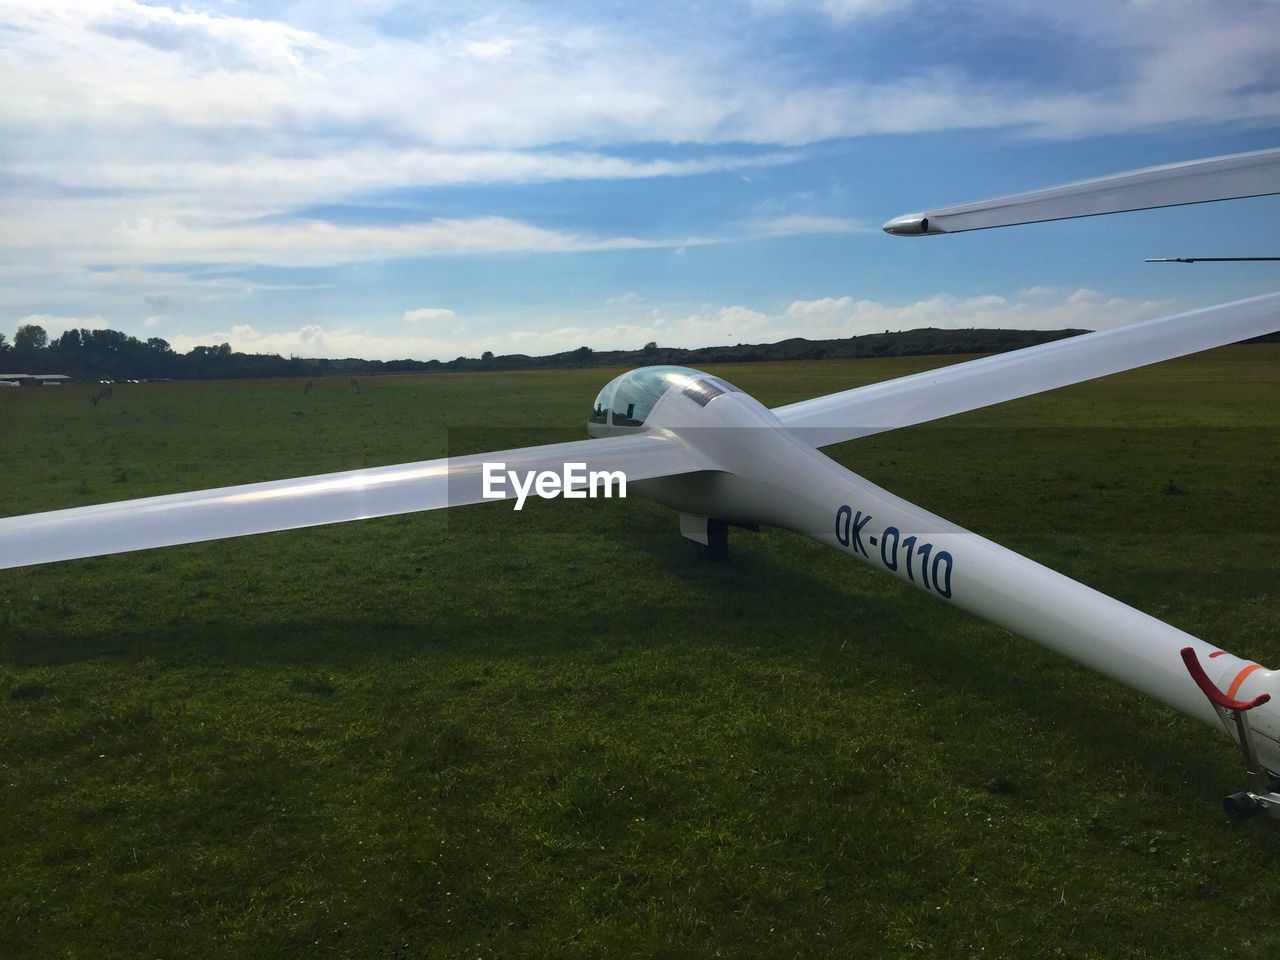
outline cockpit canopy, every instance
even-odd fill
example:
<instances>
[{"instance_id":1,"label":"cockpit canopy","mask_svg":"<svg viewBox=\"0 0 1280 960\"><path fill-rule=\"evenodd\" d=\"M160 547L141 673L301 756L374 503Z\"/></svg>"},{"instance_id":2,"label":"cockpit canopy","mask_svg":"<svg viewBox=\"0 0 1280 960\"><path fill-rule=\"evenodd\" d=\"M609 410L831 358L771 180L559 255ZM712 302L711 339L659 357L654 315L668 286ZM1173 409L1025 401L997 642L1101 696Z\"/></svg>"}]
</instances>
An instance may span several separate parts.
<instances>
[{"instance_id":1,"label":"cockpit canopy","mask_svg":"<svg viewBox=\"0 0 1280 960\"><path fill-rule=\"evenodd\" d=\"M738 392L737 388L721 379L690 368L675 366L652 366L633 370L614 379L601 390L596 399L589 417L588 430L594 437L611 431L608 427L641 428L658 400L671 389L678 388L696 402L705 406L714 397L727 392Z\"/></svg>"}]
</instances>

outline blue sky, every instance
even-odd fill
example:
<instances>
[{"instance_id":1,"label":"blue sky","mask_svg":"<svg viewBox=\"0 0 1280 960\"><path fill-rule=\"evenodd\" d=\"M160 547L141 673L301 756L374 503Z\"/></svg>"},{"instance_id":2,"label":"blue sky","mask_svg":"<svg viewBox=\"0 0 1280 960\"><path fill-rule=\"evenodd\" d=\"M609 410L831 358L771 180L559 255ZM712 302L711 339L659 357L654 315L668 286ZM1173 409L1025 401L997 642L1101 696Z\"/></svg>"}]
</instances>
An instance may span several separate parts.
<instances>
[{"instance_id":1,"label":"blue sky","mask_svg":"<svg viewBox=\"0 0 1280 960\"><path fill-rule=\"evenodd\" d=\"M1267 265L1143 265L1144 256L1280 254L1280 197L911 241L881 234L884 219L921 208L1177 160L1280 146L1280 3L1177 0L1030 5L1006 0L724 0L714 3L189 3L174 7L121 0L71 0L38 5L0 1L0 332L37 321L54 333L71 326L108 326L189 346L227 340L238 349L313 356L438 357L590 347L686 346L937 326L1104 327L1277 288L1277 273Z\"/></svg>"}]
</instances>

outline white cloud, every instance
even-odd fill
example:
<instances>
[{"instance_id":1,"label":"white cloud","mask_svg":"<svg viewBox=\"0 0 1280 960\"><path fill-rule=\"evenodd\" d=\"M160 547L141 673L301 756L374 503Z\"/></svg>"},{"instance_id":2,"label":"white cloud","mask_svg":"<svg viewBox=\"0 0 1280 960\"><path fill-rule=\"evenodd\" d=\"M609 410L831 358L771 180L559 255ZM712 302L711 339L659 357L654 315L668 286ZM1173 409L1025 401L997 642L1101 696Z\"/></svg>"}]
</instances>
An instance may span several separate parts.
<instances>
[{"instance_id":1,"label":"white cloud","mask_svg":"<svg viewBox=\"0 0 1280 960\"><path fill-rule=\"evenodd\" d=\"M827 30L854 32L890 24L911 0L757 0L726 14L717 4L592 22L592 8L522 7L441 2L420 15L420 26L397 37L376 25L389 3L284 5L270 17L119 0L0 1L0 143L0 264L24 270L19 289L0 289L0 303L47 310L70 303L53 270L197 263L307 267L405 257L553 252L691 245L729 235L728 223L701 237L635 238L570 227L546 228L486 208L400 225L340 225L304 212L408 187L687 176L779 166L807 156L803 146L832 138L968 128L1015 129L1046 136L1075 136L1197 123L1275 123L1280 116L1276 5L1244 4L1225 15L1220 4L1199 0L1162 5L1086 0L1063 6L985 0L968 7L1010 32L1053 33L1088 59L1112 64L1102 80L1042 86L984 71L975 60L904 57L892 72L867 74L853 61L794 69L806 52L778 46L772 20L802 9L828 18ZM749 234L846 232L860 225L820 213L776 216L745 226ZM149 278L136 286L185 285L192 296L235 296L243 281ZM77 282L108 297L126 294L81 272Z\"/></svg>"},{"instance_id":2,"label":"white cloud","mask_svg":"<svg viewBox=\"0 0 1280 960\"><path fill-rule=\"evenodd\" d=\"M516 41L509 37L497 37L483 40L468 41L464 46L465 51L473 57L480 59L487 60L502 58L511 54L516 45Z\"/></svg>"},{"instance_id":3,"label":"white cloud","mask_svg":"<svg viewBox=\"0 0 1280 960\"><path fill-rule=\"evenodd\" d=\"M848 22L864 16L872 16L904 10L914 5L915 0L821 0L820 8L826 15L839 22Z\"/></svg>"},{"instance_id":4,"label":"white cloud","mask_svg":"<svg viewBox=\"0 0 1280 960\"><path fill-rule=\"evenodd\" d=\"M408 182L430 183L586 176L652 176L731 168L743 158L635 161L590 151L546 150L560 144L701 143L797 144L876 132L1022 126L1061 136L1190 121L1274 120L1280 113L1280 97L1275 90L1276 18L1274 5L1239 8L1226 17L1217 3L1186 2L1161 9L1089 0L1066 6L1036 6L993 0L973 6L1015 33L1052 30L1121 65L1119 78L1079 89L1047 90L979 75L970 64L907 57L890 78L860 75L853 63L816 80L800 80L765 39L772 31L686 29L685 19L594 23L555 11L501 9L476 20L445 3L416 36L390 37L353 18L311 30L281 22L114 0L65 0L49 4L0 3L11 29L0 111L14 136L8 145L11 162L25 172L80 184L100 181L141 187L271 183L304 194L309 183L332 194ZM852 28L869 17L910 6L907 0L758 0L756 10L779 14L810 8ZM37 165L59 157L48 174ZM305 6L285 13L305 17Z\"/></svg>"},{"instance_id":5,"label":"white cloud","mask_svg":"<svg viewBox=\"0 0 1280 960\"><path fill-rule=\"evenodd\" d=\"M496 183L532 183L551 180L628 179L691 175L780 165L796 159L796 153L778 151L757 155L711 155L689 159L630 159L590 151L436 150L374 143L340 147L314 155L280 155L241 149L228 156L177 161L160 158L112 159L88 164L74 154L13 160L5 166L14 175L56 188L104 191L136 191L173 200L211 202L219 196L234 205L222 215L254 216L401 187L424 187Z\"/></svg>"},{"instance_id":6,"label":"white cloud","mask_svg":"<svg viewBox=\"0 0 1280 960\"><path fill-rule=\"evenodd\" d=\"M750 0L750 5L755 11L766 14L778 14L804 12L819 14L842 26L847 25L858 19L902 11L916 5L916 0Z\"/></svg>"},{"instance_id":7,"label":"white cloud","mask_svg":"<svg viewBox=\"0 0 1280 960\"><path fill-rule=\"evenodd\" d=\"M170 122L190 132L257 127L297 136L343 126L396 132L401 148L525 148L566 142L777 141L779 128L792 129L782 142L808 142L838 133L1025 123L1139 127L1179 119L1220 120L1276 113L1276 99L1249 86L1274 76L1274 6L1242 7L1226 17L1215 3L1190 2L1164 7L1157 19L1148 5L1093 2L1034 8L1001 0L988 0L993 16L1028 30L1046 26L1125 56L1126 80L1122 87L1044 96L954 74L946 86L933 82L949 65L932 57L902 79L886 81L849 71L822 84L795 84L780 65L758 57L746 63L741 34L721 34L713 44L659 25L651 32L542 10L540 21L512 10L457 24L440 15L419 35L399 39L366 28L329 36L276 21L176 10L119 0L85 0L46 5L10 4L6 17L17 30L11 58L16 83L4 102L11 116L38 123ZM807 7L844 23L906 7L909 0L813 0L762 4L777 13Z\"/></svg>"},{"instance_id":8,"label":"white cloud","mask_svg":"<svg viewBox=\"0 0 1280 960\"><path fill-rule=\"evenodd\" d=\"M445 219L389 226L344 225L322 220L273 220L244 223L196 222L167 212L119 220L113 213L116 203L98 207L91 201L41 204L0 203L0 214L13 226L0 235L0 252L29 263L90 265L103 262L140 267L162 264L220 264L311 267L399 258L520 253L552 253L653 248L714 242L707 238L644 239L631 237L603 237L546 229L504 217Z\"/></svg>"},{"instance_id":9,"label":"white cloud","mask_svg":"<svg viewBox=\"0 0 1280 960\"><path fill-rule=\"evenodd\" d=\"M316 267L390 259L678 248L770 236L844 232L866 229L849 221L818 215L779 216L732 226L721 236L640 237L599 235L544 228L506 217L443 218L422 222L388 225L341 224L318 219L271 219L227 222L191 214L178 207L162 206L135 211L131 201L66 199L43 201L0 200L0 217L7 225L0 237L0 256L12 260L19 282L33 266L37 278L52 270L111 263L120 269L105 272L120 278L143 277L153 284L168 276L174 284L183 282L178 275L145 270L148 266L201 264L212 265ZM264 285L233 279L188 281L192 285L225 295L261 289Z\"/></svg>"},{"instance_id":10,"label":"white cloud","mask_svg":"<svg viewBox=\"0 0 1280 960\"><path fill-rule=\"evenodd\" d=\"M82 317L78 316L65 316L42 313L24 315L14 323L14 330L26 325L34 325L42 327L46 332L50 340L55 339L68 330L75 329L100 329L107 326L99 316Z\"/></svg>"},{"instance_id":11,"label":"white cloud","mask_svg":"<svg viewBox=\"0 0 1280 960\"><path fill-rule=\"evenodd\" d=\"M408 322L415 323L424 322L429 323L433 322L452 321L456 319L455 311L445 308L418 308L405 311L403 319Z\"/></svg>"},{"instance_id":12,"label":"white cloud","mask_svg":"<svg viewBox=\"0 0 1280 960\"><path fill-rule=\"evenodd\" d=\"M870 232L878 232L879 228L870 227L848 219L821 215L795 214L759 219L749 225L753 234L766 236L783 235Z\"/></svg>"},{"instance_id":13,"label":"white cloud","mask_svg":"<svg viewBox=\"0 0 1280 960\"><path fill-rule=\"evenodd\" d=\"M145 307L153 313L159 313L158 305L163 304L165 313L175 313L180 305L204 304L246 299L260 293L325 289L327 284L266 283L233 276L194 276L174 271L124 267L106 269L77 265L48 264L44 265L0 265L0 308L37 309L50 301L89 302L100 308Z\"/></svg>"},{"instance_id":14,"label":"white cloud","mask_svg":"<svg viewBox=\"0 0 1280 960\"><path fill-rule=\"evenodd\" d=\"M385 360L411 358L453 358L456 341L424 336L396 336L371 333L354 326L325 327L318 324L308 324L289 331L262 331L249 324L239 324L230 329L195 336L181 335L168 338L176 351L185 352L196 346L229 342L235 351L293 356L339 358L354 357Z\"/></svg>"}]
</instances>

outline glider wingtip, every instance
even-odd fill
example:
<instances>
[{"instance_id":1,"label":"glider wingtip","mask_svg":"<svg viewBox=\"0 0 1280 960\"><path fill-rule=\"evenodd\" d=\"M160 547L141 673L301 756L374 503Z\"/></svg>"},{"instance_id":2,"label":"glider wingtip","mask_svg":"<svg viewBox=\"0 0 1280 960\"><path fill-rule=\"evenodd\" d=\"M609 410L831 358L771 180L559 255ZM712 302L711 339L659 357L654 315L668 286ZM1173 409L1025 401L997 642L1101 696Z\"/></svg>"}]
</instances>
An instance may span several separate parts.
<instances>
[{"instance_id":1,"label":"glider wingtip","mask_svg":"<svg viewBox=\"0 0 1280 960\"><path fill-rule=\"evenodd\" d=\"M887 233L897 236L914 236L942 234L948 232L930 223L930 217L925 214L909 214L896 217L884 223L882 229Z\"/></svg>"}]
</instances>

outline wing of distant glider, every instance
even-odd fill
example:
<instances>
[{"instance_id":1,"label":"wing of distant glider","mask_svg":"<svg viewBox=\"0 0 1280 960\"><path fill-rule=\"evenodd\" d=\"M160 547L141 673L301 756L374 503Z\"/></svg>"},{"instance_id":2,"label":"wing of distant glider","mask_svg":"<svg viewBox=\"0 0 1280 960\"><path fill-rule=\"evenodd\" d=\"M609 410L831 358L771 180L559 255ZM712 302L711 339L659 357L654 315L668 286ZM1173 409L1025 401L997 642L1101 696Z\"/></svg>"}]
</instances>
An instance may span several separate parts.
<instances>
[{"instance_id":1,"label":"wing of distant glider","mask_svg":"<svg viewBox=\"0 0 1280 960\"><path fill-rule=\"evenodd\" d=\"M0 519L0 569L428 510L475 503L485 499L483 487L483 464L505 464L505 470L523 474L547 470L562 473L566 463L583 464L585 471L622 471L629 481L684 473L711 467L705 458L668 433L651 433L563 443L148 498ZM514 495L510 481L496 488L503 499Z\"/></svg>"},{"instance_id":2,"label":"wing of distant glider","mask_svg":"<svg viewBox=\"0 0 1280 960\"><path fill-rule=\"evenodd\" d=\"M1280 149L1265 150L1147 168L1079 182L899 216L885 223L883 229L893 235L908 236L941 234L1171 206L1268 195L1280 193Z\"/></svg>"},{"instance_id":3,"label":"wing of distant glider","mask_svg":"<svg viewBox=\"0 0 1280 960\"><path fill-rule=\"evenodd\" d=\"M1280 330L1280 292L1088 334L932 370L775 408L773 412L784 424L818 447L929 421L1258 336Z\"/></svg>"}]
</instances>

